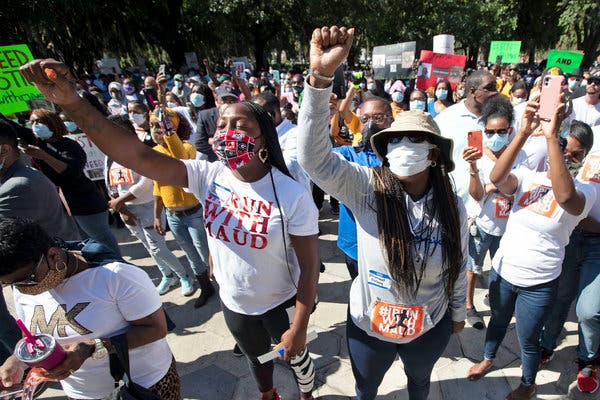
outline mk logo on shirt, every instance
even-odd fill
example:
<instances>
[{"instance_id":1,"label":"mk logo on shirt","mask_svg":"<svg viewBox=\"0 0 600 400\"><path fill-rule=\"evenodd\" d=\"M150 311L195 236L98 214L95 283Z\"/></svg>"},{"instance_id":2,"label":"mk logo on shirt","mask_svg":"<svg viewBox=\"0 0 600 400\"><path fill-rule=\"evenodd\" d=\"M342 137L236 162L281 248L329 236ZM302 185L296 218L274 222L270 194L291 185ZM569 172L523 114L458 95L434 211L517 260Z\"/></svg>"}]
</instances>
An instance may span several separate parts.
<instances>
[{"instance_id":1,"label":"mk logo on shirt","mask_svg":"<svg viewBox=\"0 0 600 400\"><path fill-rule=\"evenodd\" d=\"M51 316L49 321L46 321L46 316L44 308L41 304L35 306L30 326L30 331L34 333L37 331L53 336L55 329L59 337L67 337L66 328L68 325L76 332L81 335L91 334L92 332L78 323L75 319L91 302L85 302L83 303L78 303L68 311L65 304L59 304L54 312Z\"/></svg>"},{"instance_id":2,"label":"mk logo on shirt","mask_svg":"<svg viewBox=\"0 0 600 400\"><path fill-rule=\"evenodd\" d=\"M549 218L553 216L558 205L550 186L532 184L527 192L524 192L518 202L521 207L526 208L531 211Z\"/></svg>"},{"instance_id":3,"label":"mk logo on shirt","mask_svg":"<svg viewBox=\"0 0 600 400\"><path fill-rule=\"evenodd\" d=\"M589 157L589 158L584 165L582 170L581 179L584 181L591 182L600 183L600 155L594 155Z\"/></svg>"},{"instance_id":4,"label":"mk logo on shirt","mask_svg":"<svg viewBox=\"0 0 600 400\"><path fill-rule=\"evenodd\" d=\"M205 225L209 235L224 242L233 242L241 246L248 246L255 249L264 249L267 245L268 225L273 207L273 203L240 196L226 188L218 187L219 191L227 193L226 200L219 197L216 191L210 192L205 202L204 213Z\"/></svg>"}]
</instances>

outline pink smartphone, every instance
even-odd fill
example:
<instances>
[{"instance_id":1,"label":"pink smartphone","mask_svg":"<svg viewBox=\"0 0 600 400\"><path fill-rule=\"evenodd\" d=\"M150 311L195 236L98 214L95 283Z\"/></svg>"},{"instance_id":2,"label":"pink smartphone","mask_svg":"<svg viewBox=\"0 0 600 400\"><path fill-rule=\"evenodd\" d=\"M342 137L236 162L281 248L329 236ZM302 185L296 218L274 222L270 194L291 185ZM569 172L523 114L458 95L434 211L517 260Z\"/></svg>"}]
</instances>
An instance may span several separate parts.
<instances>
[{"instance_id":1,"label":"pink smartphone","mask_svg":"<svg viewBox=\"0 0 600 400\"><path fill-rule=\"evenodd\" d=\"M560 75L547 75L542 83L540 102L540 106L538 113L541 119L547 120L551 120L556 108L559 103L562 90L562 84L564 80L564 76Z\"/></svg>"}]
</instances>

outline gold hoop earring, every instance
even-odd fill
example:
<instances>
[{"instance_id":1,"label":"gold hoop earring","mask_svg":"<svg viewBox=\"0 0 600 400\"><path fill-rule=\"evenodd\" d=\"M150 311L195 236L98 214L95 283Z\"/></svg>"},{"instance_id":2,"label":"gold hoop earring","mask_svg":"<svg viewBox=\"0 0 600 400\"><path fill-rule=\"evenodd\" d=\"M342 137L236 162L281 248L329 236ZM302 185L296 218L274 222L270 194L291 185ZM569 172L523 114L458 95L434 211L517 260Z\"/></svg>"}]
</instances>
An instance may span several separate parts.
<instances>
[{"instance_id":1,"label":"gold hoop earring","mask_svg":"<svg viewBox=\"0 0 600 400\"><path fill-rule=\"evenodd\" d=\"M67 270L67 264L63 261L59 262L58 261L55 265L55 269L56 271L61 273ZM59 269L58 266L60 264L61 264L65 267L63 269Z\"/></svg>"},{"instance_id":2,"label":"gold hoop earring","mask_svg":"<svg viewBox=\"0 0 600 400\"><path fill-rule=\"evenodd\" d=\"M434 160L432 160L430 165L433 169L434 168L437 166L437 162Z\"/></svg>"},{"instance_id":3,"label":"gold hoop earring","mask_svg":"<svg viewBox=\"0 0 600 400\"><path fill-rule=\"evenodd\" d=\"M267 149L263 147L263 148L260 149L258 153L258 156L260 160L263 164L266 163L269 154Z\"/></svg>"}]
</instances>

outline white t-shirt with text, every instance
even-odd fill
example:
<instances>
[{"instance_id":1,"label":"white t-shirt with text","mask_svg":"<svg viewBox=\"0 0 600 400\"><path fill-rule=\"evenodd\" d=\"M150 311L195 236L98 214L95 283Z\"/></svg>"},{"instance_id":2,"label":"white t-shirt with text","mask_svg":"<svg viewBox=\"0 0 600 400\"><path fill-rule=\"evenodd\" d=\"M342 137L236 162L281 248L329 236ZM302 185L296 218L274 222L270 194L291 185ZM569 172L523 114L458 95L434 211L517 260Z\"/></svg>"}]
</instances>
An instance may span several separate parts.
<instances>
[{"instance_id":1,"label":"white t-shirt with text","mask_svg":"<svg viewBox=\"0 0 600 400\"><path fill-rule=\"evenodd\" d=\"M84 270L70 277L54 289L35 296L25 295L14 289L14 301L17 315L34 334L44 333L52 335L61 345L99 338L108 338L126 332L130 325L128 321L134 321L146 317L162 307L162 303L154 285L146 272L139 268L129 264L115 262ZM110 374L109 357L99 360L88 358L76 372L60 382L66 395L78 399L103 399L114 390L114 380ZM165 337L156 341L129 351L132 381L145 387L151 387L166 375L173 357Z\"/></svg>"},{"instance_id":2,"label":"white t-shirt with text","mask_svg":"<svg viewBox=\"0 0 600 400\"><path fill-rule=\"evenodd\" d=\"M534 172L524 168L519 168L511 172L518 178L518 187L515 193L512 209L498 250L492 262L492 266L501 277L516 286L529 287L549 282L560 276L565 247L573 230L581 220L585 218L595 201L596 197L594 190L587 185L575 181L576 189L583 193L586 199L583 212L578 216L571 215L559 206L552 190L552 184L546 172Z\"/></svg>"},{"instance_id":3,"label":"white t-shirt with text","mask_svg":"<svg viewBox=\"0 0 600 400\"><path fill-rule=\"evenodd\" d=\"M225 306L234 312L250 315L260 315L296 295L300 271L298 261L289 236L310 236L318 233L318 212L310 194L302 185L273 167L271 181L270 173L253 183L243 182L234 177L231 171L220 162L211 163L200 160L183 160L187 168L188 188L203 204L205 225L214 268L214 275L220 286L220 297ZM282 231L282 218L285 226Z\"/></svg>"}]
</instances>

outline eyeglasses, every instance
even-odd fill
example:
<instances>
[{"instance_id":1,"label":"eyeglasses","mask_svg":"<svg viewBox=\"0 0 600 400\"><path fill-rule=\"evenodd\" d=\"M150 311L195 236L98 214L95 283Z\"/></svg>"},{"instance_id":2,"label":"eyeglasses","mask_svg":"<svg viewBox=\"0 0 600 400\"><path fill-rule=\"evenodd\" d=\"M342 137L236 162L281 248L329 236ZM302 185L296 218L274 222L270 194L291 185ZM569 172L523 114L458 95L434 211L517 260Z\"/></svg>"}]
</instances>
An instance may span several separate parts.
<instances>
[{"instance_id":1,"label":"eyeglasses","mask_svg":"<svg viewBox=\"0 0 600 400\"><path fill-rule=\"evenodd\" d=\"M39 283L35 279L36 276L42 261L44 257L44 255L42 255L36 266L32 271L28 278L24 280L10 283L2 282L3 285L24 286L33 286L38 284Z\"/></svg>"},{"instance_id":2,"label":"eyeglasses","mask_svg":"<svg viewBox=\"0 0 600 400\"><path fill-rule=\"evenodd\" d=\"M380 124L384 123L387 119L391 118L391 115L383 114L375 114L370 116L368 115L362 115L359 117L359 121L363 124L367 124L369 120L371 120L376 124Z\"/></svg>"},{"instance_id":3,"label":"eyeglasses","mask_svg":"<svg viewBox=\"0 0 600 400\"><path fill-rule=\"evenodd\" d=\"M421 143L427 140L424 136L408 135L403 135L405 136L395 137L392 138L387 142L391 144L396 144L400 143L401 140L406 137L411 143Z\"/></svg>"},{"instance_id":4,"label":"eyeglasses","mask_svg":"<svg viewBox=\"0 0 600 400\"><path fill-rule=\"evenodd\" d=\"M497 130L491 129L485 129L484 131L486 135L491 136L495 134L501 135L505 135L509 133L509 128L502 128L500 129L495 129Z\"/></svg>"},{"instance_id":5,"label":"eyeglasses","mask_svg":"<svg viewBox=\"0 0 600 400\"><path fill-rule=\"evenodd\" d=\"M590 85L595 84L593 85L600 86L600 78L596 77L591 77L587 79L587 84Z\"/></svg>"},{"instance_id":6,"label":"eyeglasses","mask_svg":"<svg viewBox=\"0 0 600 400\"><path fill-rule=\"evenodd\" d=\"M484 87L476 88L479 90L481 90L491 92L497 92L496 83L493 81L492 81Z\"/></svg>"}]
</instances>

